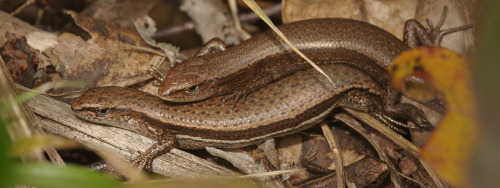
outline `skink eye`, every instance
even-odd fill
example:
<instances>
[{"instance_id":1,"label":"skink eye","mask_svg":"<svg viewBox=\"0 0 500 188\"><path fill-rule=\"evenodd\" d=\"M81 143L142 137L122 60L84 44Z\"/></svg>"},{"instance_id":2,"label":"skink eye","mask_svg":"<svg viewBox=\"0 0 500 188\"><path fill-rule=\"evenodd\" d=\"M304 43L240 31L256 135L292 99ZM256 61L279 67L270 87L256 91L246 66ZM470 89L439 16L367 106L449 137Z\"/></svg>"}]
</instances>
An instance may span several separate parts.
<instances>
[{"instance_id":1,"label":"skink eye","mask_svg":"<svg viewBox=\"0 0 500 188\"><path fill-rule=\"evenodd\" d=\"M109 108L105 108L103 109L97 110L97 114L100 116L103 116L109 113Z\"/></svg>"},{"instance_id":2,"label":"skink eye","mask_svg":"<svg viewBox=\"0 0 500 188\"><path fill-rule=\"evenodd\" d=\"M367 106L369 101L366 97L360 97L358 101L358 104L361 106Z\"/></svg>"},{"instance_id":3,"label":"skink eye","mask_svg":"<svg viewBox=\"0 0 500 188\"><path fill-rule=\"evenodd\" d=\"M186 89L185 92L186 94L191 95L192 95L196 94L199 88L198 85L193 85L195 86L192 86Z\"/></svg>"}]
</instances>

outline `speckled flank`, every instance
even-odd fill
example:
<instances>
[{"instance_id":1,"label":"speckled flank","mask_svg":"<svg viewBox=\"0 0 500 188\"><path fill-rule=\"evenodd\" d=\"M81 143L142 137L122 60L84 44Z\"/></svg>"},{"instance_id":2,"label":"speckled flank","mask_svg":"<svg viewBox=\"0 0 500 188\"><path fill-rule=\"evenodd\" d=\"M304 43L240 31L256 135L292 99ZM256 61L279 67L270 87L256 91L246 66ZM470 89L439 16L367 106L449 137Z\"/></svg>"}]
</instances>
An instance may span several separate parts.
<instances>
[{"instance_id":1,"label":"speckled flank","mask_svg":"<svg viewBox=\"0 0 500 188\"><path fill-rule=\"evenodd\" d=\"M173 133L178 137L180 146L187 148L197 148L206 146L231 147L251 144L269 138L297 132L313 125L315 120L321 120L338 100L348 91L353 89L368 90L376 95L381 95L381 87L368 76L359 70L339 65L321 66L333 80L334 84L329 83L326 78L312 69L303 71L260 89L249 96L245 102L241 102L231 111L230 104L222 103L220 97L194 103L168 103L155 96L129 88L117 87L104 87L91 89L78 98L73 102L72 109L83 118L119 127L150 136L160 137L165 132Z\"/></svg>"},{"instance_id":2,"label":"speckled flank","mask_svg":"<svg viewBox=\"0 0 500 188\"><path fill-rule=\"evenodd\" d=\"M312 67L294 52L272 31L265 31L238 45L219 52L193 57L174 67L168 72L164 81L159 89L159 94L165 100L176 102L196 101L222 95L238 93L247 94L276 80L300 70L311 68ZM378 82L382 82L382 77L386 76L386 71L395 56L407 48L406 44L391 34L373 25L364 22L346 19L334 18L320 19L306 20L279 26L280 29L295 46L317 64L342 64L362 70ZM186 92L186 89L193 86L198 86L196 93Z\"/></svg>"}]
</instances>

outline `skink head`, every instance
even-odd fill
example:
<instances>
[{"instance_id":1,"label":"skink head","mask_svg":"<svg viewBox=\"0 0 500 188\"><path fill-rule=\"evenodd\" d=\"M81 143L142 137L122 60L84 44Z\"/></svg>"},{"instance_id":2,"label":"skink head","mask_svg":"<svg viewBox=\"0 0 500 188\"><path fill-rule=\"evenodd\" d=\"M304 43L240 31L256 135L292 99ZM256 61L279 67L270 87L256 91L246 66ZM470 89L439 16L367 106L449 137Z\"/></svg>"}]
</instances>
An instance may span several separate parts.
<instances>
[{"instance_id":1,"label":"skink head","mask_svg":"<svg viewBox=\"0 0 500 188\"><path fill-rule=\"evenodd\" d=\"M219 94L218 88L212 86L215 80L209 79L210 73L209 69L211 66L206 64L202 58L195 56L171 68L167 73L158 91L159 96L164 100L174 102L190 102L202 100L215 96Z\"/></svg>"},{"instance_id":2,"label":"skink head","mask_svg":"<svg viewBox=\"0 0 500 188\"><path fill-rule=\"evenodd\" d=\"M107 125L124 129L147 136L157 136L162 134L162 129L156 129L147 122L142 119L141 113L148 109L149 106L154 107L158 106L162 101L155 96L133 89L125 87L113 87L100 87L90 89L73 101L71 107L78 117L90 121Z\"/></svg>"},{"instance_id":3,"label":"skink head","mask_svg":"<svg viewBox=\"0 0 500 188\"><path fill-rule=\"evenodd\" d=\"M127 94L123 94L123 90L119 90L120 87L99 87L90 89L83 94L79 97L74 100L71 106L72 109L76 114L79 117L86 120L109 125L121 127L117 124L119 124L123 117L119 114L120 112L120 106L124 100L124 96Z\"/></svg>"}]
</instances>

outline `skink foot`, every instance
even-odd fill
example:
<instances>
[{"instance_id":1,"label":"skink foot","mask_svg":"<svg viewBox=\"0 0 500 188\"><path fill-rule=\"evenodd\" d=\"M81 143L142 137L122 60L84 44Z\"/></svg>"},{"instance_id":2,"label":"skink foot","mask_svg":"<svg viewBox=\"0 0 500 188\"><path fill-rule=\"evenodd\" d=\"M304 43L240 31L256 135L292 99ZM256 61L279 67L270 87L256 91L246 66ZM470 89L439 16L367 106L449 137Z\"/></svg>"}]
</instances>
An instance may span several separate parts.
<instances>
[{"instance_id":1,"label":"skink foot","mask_svg":"<svg viewBox=\"0 0 500 188\"><path fill-rule=\"evenodd\" d=\"M152 170L152 163L154 159L168 152L172 149L177 145L177 141L175 135L168 133L161 136L160 137L161 139L151 146L144 152L139 152L139 156L136 159L134 163L136 165L143 165L144 168L148 170Z\"/></svg>"},{"instance_id":2,"label":"skink foot","mask_svg":"<svg viewBox=\"0 0 500 188\"><path fill-rule=\"evenodd\" d=\"M245 101L247 101L246 100L248 93L247 93L244 91L237 91L232 94L228 96L227 97L222 99L222 103L223 101L224 103L232 99L234 99L234 100L231 106L231 109L233 109L240 100Z\"/></svg>"},{"instance_id":3,"label":"skink foot","mask_svg":"<svg viewBox=\"0 0 500 188\"><path fill-rule=\"evenodd\" d=\"M410 48L414 48L420 46L439 46L441 41L444 36L451 33L468 29L473 27L473 25L469 25L461 26L443 30L441 28L443 24L447 14L447 5L443 9L443 13L440 20L436 26L434 27L430 20L426 19L429 28L425 28L421 23L416 20L412 19L408 20L405 24L403 37L405 42Z\"/></svg>"}]
</instances>

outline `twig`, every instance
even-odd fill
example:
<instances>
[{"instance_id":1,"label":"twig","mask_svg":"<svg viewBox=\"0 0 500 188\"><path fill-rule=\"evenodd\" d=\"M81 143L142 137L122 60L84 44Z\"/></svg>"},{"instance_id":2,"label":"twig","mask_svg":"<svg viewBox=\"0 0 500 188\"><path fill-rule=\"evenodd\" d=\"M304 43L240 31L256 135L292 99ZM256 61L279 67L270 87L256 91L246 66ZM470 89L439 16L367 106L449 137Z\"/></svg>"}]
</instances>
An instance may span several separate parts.
<instances>
[{"instance_id":1,"label":"twig","mask_svg":"<svg viewBox=\"0 0 500 188\"><path fill-rule=\"evenodd\" d=\"M7 16L5 17L1 20L0 21L0 26L4 24L7 20L11 18L15 15L17 14L21 11L27 6L35 2L33 1L35 0L27 0L24 4L20 6L15 10Z\"/></svg>"},{"instance_id":2,"label":"twig","mask_svg":"<svg viewBox=\"0 0 500 188\"><path fill-rule=\"evenodd\" d=\"M343 164L343 160L340 151L339 152L340 147L336 137L336 133L332 133L332 131L326 123L322 122L321 127L322 130L331 149L333 153L334 157L335 168L337 173L337 188L341 188L345 187L344 178L345 180L345 174Z\"/></svg>"}]
</instances>

